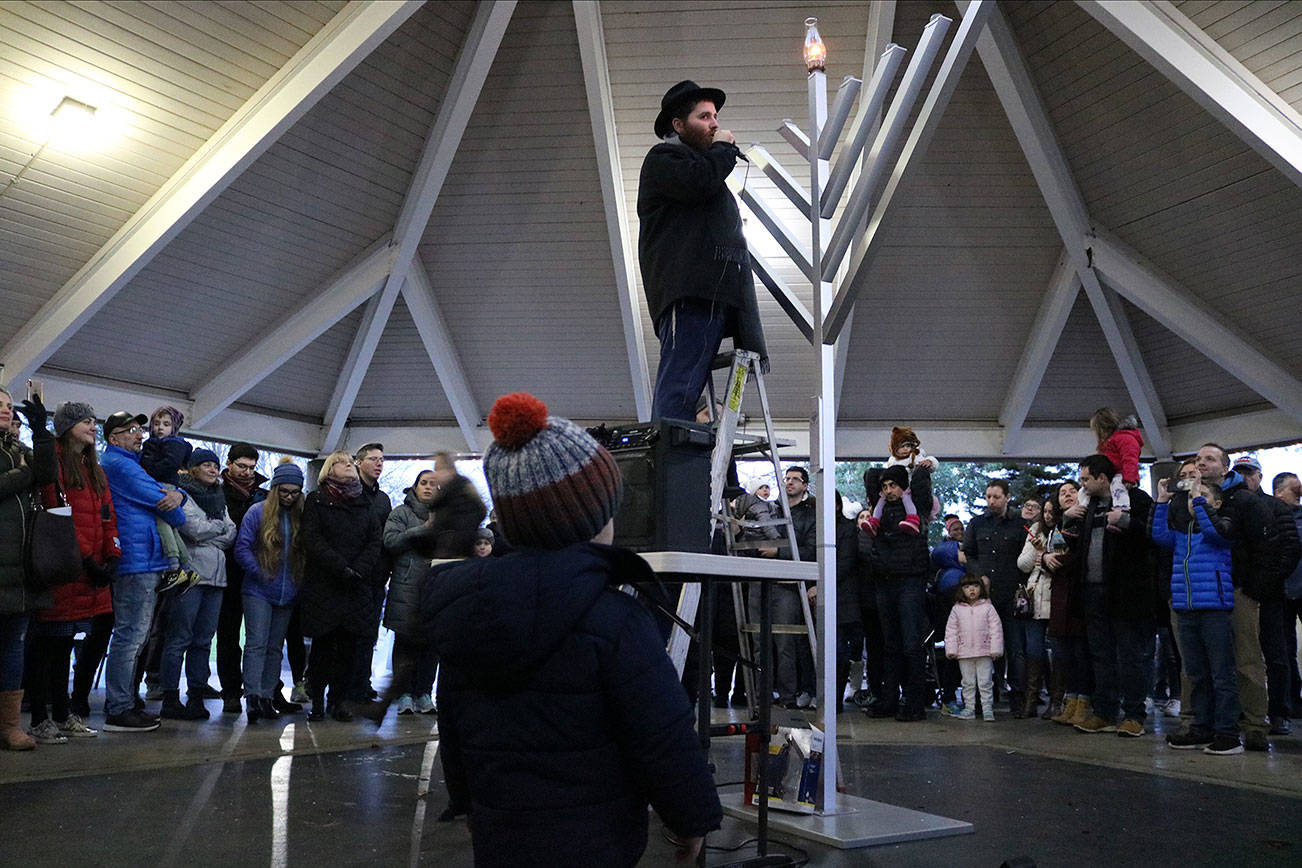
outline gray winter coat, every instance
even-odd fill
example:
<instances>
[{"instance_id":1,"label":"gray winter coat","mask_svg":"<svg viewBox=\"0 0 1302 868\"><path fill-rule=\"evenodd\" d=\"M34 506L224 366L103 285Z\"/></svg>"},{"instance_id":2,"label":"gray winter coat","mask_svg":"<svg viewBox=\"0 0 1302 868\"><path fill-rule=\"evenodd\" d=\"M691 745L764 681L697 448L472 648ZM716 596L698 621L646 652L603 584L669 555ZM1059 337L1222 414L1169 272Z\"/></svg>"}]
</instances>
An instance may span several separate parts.
<instances>
[{"instance_id":1,"label":"gray winter coat","mask_svg":"<svg viewBox=\"0 0 1302 868\"><path fill-rule=\"evenodd\" d=\"M409 488L403 504L390 512L384 527L383 546L393 563L384 616L384 625L405 639L415 638L418 633L418 611L421 582L428 570L435 546L438 529L424 525L430 516L430 509L418 500Z\"/></svg>"},{"instance_id":2,"label":"gray winter coat","mask_svg":"<svg viewBox=\"0 0 1302 868\"><path fill-rule=\"evenodd\" d=\"M187 498L183 506L186 522L178 529L186 544L190 559L190 568L200 575L200 585L224 588L227 584L227 562L225 553L232 547L239 529L225 510L218 519L209 518L193 498Z\"/></svg>"}]
</instances>

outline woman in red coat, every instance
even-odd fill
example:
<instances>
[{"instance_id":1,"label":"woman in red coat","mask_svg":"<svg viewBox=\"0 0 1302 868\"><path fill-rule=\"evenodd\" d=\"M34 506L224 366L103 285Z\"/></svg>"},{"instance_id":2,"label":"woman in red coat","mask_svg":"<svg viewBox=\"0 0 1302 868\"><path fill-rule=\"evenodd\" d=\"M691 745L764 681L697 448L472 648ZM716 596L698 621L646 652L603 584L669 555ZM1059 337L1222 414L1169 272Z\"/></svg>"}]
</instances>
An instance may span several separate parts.
<instances>
[{"instance_id":1,"label":"woman in red coat","mask_svg":"<svg viewBox=\"0 0 1302 868\"><path fill-rule=\"evenodd\" d=\"M94 409L85 403L67 402L59 406L54 415L59 486L71 510L84 565L83 573L76 581L53 588L53 606L35 613L30 626L27 678L32 720L31 734L41 743L61 743L69 737L93 737L98 733L87 726L89 688L104 653L114 623L109 583L120 554L112 497L96 453L96 425ZM77 659L73 696L70 704L68 694L68 671L74 636L79 632L88 633ZM46 506L58 506L59 492L52 485L42 489ZM52 719L47 713L47 702L52 708Z\"/></svg>"}]
</instances>

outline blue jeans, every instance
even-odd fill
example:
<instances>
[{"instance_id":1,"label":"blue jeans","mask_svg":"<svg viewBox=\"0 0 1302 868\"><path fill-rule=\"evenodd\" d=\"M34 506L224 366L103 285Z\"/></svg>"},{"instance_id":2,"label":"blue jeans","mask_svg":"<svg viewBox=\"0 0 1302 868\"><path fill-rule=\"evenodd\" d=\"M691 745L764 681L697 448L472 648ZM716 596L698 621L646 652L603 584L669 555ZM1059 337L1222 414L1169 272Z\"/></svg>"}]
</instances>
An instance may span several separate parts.
<instances>
[{"instance_id":1,"label":"blue jeans","mask_svg":"<svg viewBox=\"0 0 1302 868\"><path fill-rule=\"evenodd\" d=\"M1090 585L1087 591L1087 628L1089 651L1094 670L1095 686L1092 704L1096 715L1111 723L1115 718L1119 700L1124 718L1139 721L1146 718L1145 699L1150 681L1155 645L1156 624L1149 620L1129 620L1111 617L1107 612L1107 585Z\"/></svg>"},{"instance_id":2,"label":"blue jeans","mask_svg":"<svg viewBox=\"0 0 1302 868\"><path fill-rule=\"evenodd\" d=\"M26 612L4 615L0 615L0 691L20 690L23 685L25 638L28 616Z\"/></svg>"},{"instance_id":3,"label":"blue jeans","mask_svg":"<svg viewBox=\"0 0 1302 868\"><path fill-rule=\"evenodd\" d=\"M1238 737L1239 732L1238 719L1241 711L1235 665L1233 619L1230 611L1196 611L1176 612L1185 672L1190 682L1195 729Z\"/></svg>"},{"instance_id":4,"label":"blue jeans","mask_svg":"<svg viewBox=\"0 0 1302 868\"><path fill-rule=\"evenodd\" d=\"M1025 642L1025 656L1028 661L1045 661L1047 656L1047 631L1048 619L1022 619Z\"/></svg>"},{"instance_id":5,"label":"blue jeans","mask_svg":"<svg viewBox=\"0 0 1302 868\"><path fill-rule=\"evenodd\" d=\"M887 709L894 704L896 685L903 685L905 707L911 710L921 710L931 703L925 701L925 665L927 649L923 648L927 630L924 581L920 578L906 577L884 577L876 579L876 595L884 642L884 699Z\"/></svg>"},{"instance_id":6,"label":"blue jeans","mask_svg":"<svg viewBox=\"0 0 1302 868\"><path fill-rule=\"evenodd\" d=\"M201 696L200 690L207 684L210 673L209 661L212 642L217 626L224 588L200 585L191 588L173 599L166 626L160 670L161 682L164 690L177 690L184 656L188 695Z\"/></svg>"},{"instance_id":7,"label":"blue jeans","mask_svg":"<svg viewBox=\"0 0 1302 868\"><path fill-rule=\"evenodd\" d=\"M696 405L705 388L713 359L727 330L728 321L732 310L729 306L695 298L685 298L672 303L656 324L656 333L661 346L653 399L652 418L678 419L692 421L696 420Z\"/></svg>"},{"instance_id":8,"label":"blue jeans","mask_svg":"<svg viewBox=\"0 0 1302 868\"><path fill-rule=\"evenodd\" d=\"M243 600L245 631L245 641L242 676L247 697L271 698L276 690L281 670L282 652L285 636L294 606L277 606L259 596L244 593Z\"/></svg>"},{"instance_id":9,"label":"blue jeans","mask_svg":"<svg viewBox=\"0 0 1302 868\"><path fill-rule=\"evenodd\" d=\"M136 698L137 683L135 676L137 659L149 632L157 596L157 588L161 575L158 571L120 575L116 578L112 587L114 626L107 655L106 672L106 705L108 715L123 714L131 708Z\"/></svg>"}]
</instances>

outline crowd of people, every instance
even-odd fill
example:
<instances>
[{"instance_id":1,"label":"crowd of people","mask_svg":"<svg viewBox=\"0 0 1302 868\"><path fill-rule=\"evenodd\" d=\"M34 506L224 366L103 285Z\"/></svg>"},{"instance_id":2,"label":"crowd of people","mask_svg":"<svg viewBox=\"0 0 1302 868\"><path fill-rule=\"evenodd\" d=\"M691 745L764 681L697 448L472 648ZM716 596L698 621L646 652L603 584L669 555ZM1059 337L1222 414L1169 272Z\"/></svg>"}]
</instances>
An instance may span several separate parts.
<instances>
[{"instance_id":1,"label":"crowd of people","mask_svg":"<svg viewBox=\"0 0 1302 868\"><path fill-rule=\"evenodd\" d=\"M1295 630L1302 611L1301 487L1295 473L1279 473L1264 492L1261 465L1249 455L1232 464L1226 449L1209 442L1182 463L1173 477L1157 479L1153 497L1138 486L1141 438L1132 420L1105 409L1092 419L1100 451L1081 459L1076 479L1038 487L1038 494L1013 504L1008 479L988 479L984 510L965 523L959 515L941 513L930 478L937 463L923 453L914 432L895 428L888 462L865 472L866 507L851 519L837 503L838 698L875 717L910 722L926 719L929 709L952 718L994 720L998 701L1014 719L1038 716L1081 732L1143 737L1150 713L1181 719L1182 726L1165 726L1169 747L1223 754L1269 749L1271 738L1291 734L1290 717L1302 713ZM813 663L807 642L797 635L775 637L775 702L788 708L813 705ZM784 482L803 561L814 556L813 506L805 468L789 468ZM715 706L745 703L739 669L715 655ZM759 489L734 503L744 534L778 507ZM792 584L773 605L774 623L799 623L799 600ZM944 525L944 541L929 547L925 530L933 517Z\"/></svg>"},{"instance_id":2,"label":"crowd of people","mask_svg":"<svg viewBox=\"0 0 1302 868\"><path fill-rule=\"evenodd\" d=\"M257 471L260 454L250 443L231 444L223 465L215 451L195 447L182 436L183 415L173 407L160 407L150 416L115 411L102 422L103 453L96 448L99 426L93 406L67 401L50 414L37 394L18 405L0 388L0 745L15 751L98 736L91 724L90 693L103 664L105 732L150 732L164 719L208 720L208 700L221 700L222 714L245 715L249 723L308 710L307 719L346 721L376 695L371 683L372 659L381 622L395 633L393 696L400 714L433 713L437 656L418 624L419 583L431 559L492 555L494 539L483 502L446 453L416 475L396 510L379 483L385 459L381 443L327 455L309 493L303 469L285 457L268 478ZM68 506L81 559L80 575L46 586L36 580L24 547L37 510ZM209 685L214 644L220 690ZM293 683L289 688L280 675L287 654ZM19 439L23 419L31 433L31 448ZM31 720L22 726L24 698Z\"/></svg>"}]
</instances>

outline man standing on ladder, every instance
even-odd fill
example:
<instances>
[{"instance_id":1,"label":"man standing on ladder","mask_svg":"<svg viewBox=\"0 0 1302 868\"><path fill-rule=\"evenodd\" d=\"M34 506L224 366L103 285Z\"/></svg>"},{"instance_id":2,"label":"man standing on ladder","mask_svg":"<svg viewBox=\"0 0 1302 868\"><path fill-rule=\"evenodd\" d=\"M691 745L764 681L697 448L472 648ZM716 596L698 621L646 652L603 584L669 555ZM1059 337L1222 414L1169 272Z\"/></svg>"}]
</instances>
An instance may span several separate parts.
<instances>
[{"instance_id":1,"label":"man standing on ladder","mask_svg":"<svg viewBox=\"0 0 1302 868\"><path fill-rule=\"evenodd\" d=\"M741 155L732 133L718 127L717 113L724 105L725 92L686 80L665 93L653 130L661 141L646 155L640 175L637 210L640 223L639 259L647 303L661 346L651 417L694 420L696 404L710 376L711 363L724 337L732 336L735 348L757 351L766 372L768 364L746 240L743 235L739 209L725 182Z\"/></svg>"}]
</instances>

